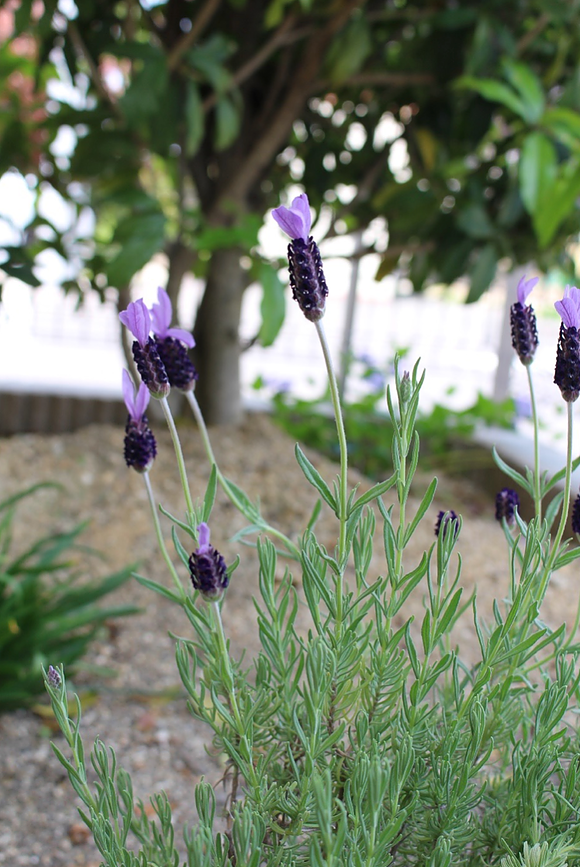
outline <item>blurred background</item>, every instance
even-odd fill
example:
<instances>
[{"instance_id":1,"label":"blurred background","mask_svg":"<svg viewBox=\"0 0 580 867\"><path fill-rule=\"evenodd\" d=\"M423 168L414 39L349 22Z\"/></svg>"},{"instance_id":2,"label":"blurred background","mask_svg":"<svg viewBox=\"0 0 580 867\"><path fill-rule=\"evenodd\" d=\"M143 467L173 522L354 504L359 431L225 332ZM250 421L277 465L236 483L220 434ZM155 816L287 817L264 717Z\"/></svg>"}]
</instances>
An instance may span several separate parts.
<instances>
[{"instance_id":1,"label":"blurred background","mask_svg":"<svg viewBox=\"0 0 580 867\"><path fill-rule=\"evenodd\" d=\"M545 445L560 451L564 424L558 390L552 383L558 320L552 304L576 277L575 251L580 223L580 10L577 2L445 2L286 0L181 0L134 2L7 0L1 4L0 231L0 429L4 434L27 430L64 431L92 421L123 421L119 369L129 362L116 315L133 297L153 301L159 285L167 287L181 326L195 330L198 397L210 424L237 423L244 408L272 408L289 422L289 406L306 414L324 409L324 383L315 333L288 297L284 239L269 210L305 190L313 208L313 234L322 250L330 293L325 321L347 404L380 414L396 350L428 368L422 407L436 439L442 430L470 434L491 423L527 439L530 409L525 372L513 359L507 316L521 275L542 277L531 299L539 318L540 346L534 365Z\"/></svg>"}]
</instances>

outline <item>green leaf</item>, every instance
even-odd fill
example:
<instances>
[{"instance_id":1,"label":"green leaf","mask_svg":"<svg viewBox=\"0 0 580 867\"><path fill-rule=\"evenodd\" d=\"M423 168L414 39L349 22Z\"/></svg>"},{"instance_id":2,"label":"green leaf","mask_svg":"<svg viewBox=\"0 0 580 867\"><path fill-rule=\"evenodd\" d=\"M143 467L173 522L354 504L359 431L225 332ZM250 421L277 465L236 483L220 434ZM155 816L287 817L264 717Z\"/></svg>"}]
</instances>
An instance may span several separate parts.
<instances>
[{"instance_id":1,"label":"green leaf","mask_svg":"<svg viewBox=\"0 0 580 867\"><path fill-rule=\"evenodd\" d=\"M258 336L259 343L265 347L271 346L278 335L283 324L285 316L285 286L279 278L276 269L266 262L261 262L259 268L258 279L262 287L263 292L260 310L262 320Z\"/></svg>"},{"instance_id":2,"label":"green leaf","mask_svg":"<svg viewBox=\"0 0 580 867\"><path fill-rule=\"evenodd\" d=\"M580 166L575 158L562 166L558 176L551 189L546 190L539 203L533 221L540 246L545 249L552 240L560 225L576 207L576 200L580 194Z\"/></svg>"},{"instance_id":3,"label":"green leaf","mask_svg":"<svg viewBox=\"0 0 580 867\"><path fill-rule=\"evenodd\" d=\"M478 253L474 263L469 270L470 284L470 288L466 303L471 303L479 299L483 293L487 290L494 279L497 267L498 255L495 245L490 243L481 248Z\"/></svg>"},{"instance_id":4,"label":"green leaf","mask_svg":"<svg viewBox=\"0 0 580 867\"><path fill-rule=\"evenodd\" d=\"M545 103L545 98L542 86L540 81L528 65L505 58L502 65L505 76L521 97L525 107L524 119L531 124L537 123L543 114Z\"/></svg>"},{"instance_id":5,"label":"green leaf","mask_svg":"<svg viewBox=\"0 0 580 867\"><path fill-rule=\"evenodd\" d=\"M10 277L18 279L30 286L35 287L39 286L40 282L33 273L34 262L30 259L28 254L24 248L17 247L3 246L2 250L8 254L8 259L0 264L0 270Z\"/></svg>"},{"instance_id":6,"label":"green leaf","mask_svg":"<svg viewBox=\"0 0 580 867\"><path fill-rule=\"evenodd\" d=\"M328 486L319 473L303 452L298 444L295 445L295 452L297 461L309 483L315 487L322 497L333 510L336 513L338 509L337 503Z\"/></svg>"},{"instance_id":7,"label":"green leaf","mask_svg":"<svg viewBox=\"0 0 580 867\"><path fill-rule=\"evenodd\" d=\"M216 102L216 129L214 145L217 152L227 149L236 139L240 131L241 117L241 113L230 98L223 96Z\"/></svg>"},{"instance_id":8,"label":"green leaf","mask_svg":"<svg viewBox=\"0 0 580 867\"><path fill-rule=\"evenodd\" d=\"M196 154L203 138L205 124L202 103L197 85L192 81L188 79L187 84L185 111L186 130L185 151L187 157L191 157Z\"/></svg>"},{"instance_id":9,"label":"green leaf","mask_svg":"<svg viewBox=\"0 0 580 867\"><path fill-rule=\"evenodd\" d=\"M473 202L458 212L456 220L457 225L468 237L480 240L487 240L494 236L495 232L495 228L483 206Z\"/></svg>"},{"instance_id":10,"label":"green leaf","mask_svg":"<svg viewBox=\"0 0 580 867\"><path fill-rule=\"evenodd\" d=\"M529 214L535 216L539 205L547 191L551 189L557 174L557 160L555 148L547 136L539 132L532 132L526 138L522 147L519 165L519 182L521 198Z\"/></svg>"},{"instance_id":11,"label":"green leaf","mask_svg":"<svg viewBox=\"0 0 580 867\"><path fill-rule=\"evenodd\" d=\"M505 106L525 120L528 108L523 100L516 94L514 90L504 83L491 79L479 79L472 76L462 76L454 83L457 88L474 90L487 100L499 103Z\"/></svg>"},{"instance_id":12,"label":"green leaf","mask_svg":"<svg viewBox=\"0 0 580 867\"><path fill-rule=\"evenodd\" d=\"M354 74L359 71L372 49L372 43L369 22L365 16L361 15L352 19L333 42L326 54L326 71L332 84L340 84L344 82Z\"/></svg>"},{"instance_id":13,"label":"green leaf","mask_svg":"<svg viewBox=\"0 0 580 867\"><path fill-rule=\"evenodd\" d=\"M112 242L122 244L121 249L106 267L107 278L112 286L121 287L127 285L136 272L149 262L155 253L162 249L165 238L164 234L166 219L161 211L153 213L129 216L119 223Z\"/></svg>"},{"instance_id":14,"label":"green leaf","mask_svg":"<svg viewBox=\"0 0 580 867\"><path fill-rule=\"evenodd\" d=\"M580 113L565 107L556 107L545 111L541 119L541 126L546 129L557 139L568 148L575 151L580 150Z\"/></svg>"},{"instance_id":15,"label":"green leaf","mask_svg":"<svg viewBox=\"0 0 580 867\"><path fill-rule=\"evenodd\" d=\"M133 576L141 585L175 602L181 604L182 600L181 596L175 591L141 575L134 573Z\"/></svg>"}]
</instances>

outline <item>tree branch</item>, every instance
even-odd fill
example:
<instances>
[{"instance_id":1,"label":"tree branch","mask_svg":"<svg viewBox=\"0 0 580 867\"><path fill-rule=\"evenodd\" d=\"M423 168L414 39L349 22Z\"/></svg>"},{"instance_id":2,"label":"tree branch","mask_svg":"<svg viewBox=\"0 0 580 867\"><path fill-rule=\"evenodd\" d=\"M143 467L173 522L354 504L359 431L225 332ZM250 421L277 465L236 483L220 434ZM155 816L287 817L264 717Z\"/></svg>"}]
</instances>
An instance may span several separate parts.
<instances>
[{"instance_id":1,"label":"tree branch","mask_svg":"<svg viewBox=\"0 0 580 867\"><path fill-rule=\"evenodd\" d=\"M381 86L391 86L400 87L413 84L435 84L436 80L432 74L426 73L372 72L365 73L363 72L353 76L341 83L341 86L366 86L370 85ZM329 80L320 80L312 82L311 92L330 90L335 85Z\"/></svg>"},{"instance_id":2,"label":"tree branch","mask_svg":"<svg viewBox=\"0 0 580 867\"><path fill-rule=\"evenodd\" d=\"M118 118L122 116L115 99L102 77L97 64L91 55L75 23L69 20L68 29L73 45L78 57L84 59L89 69L90 77L100 98L111 107Z\"/></svg>"},{"instance_id":3,"label":"tree branch","mask_svg":"<svg viewBox=\"0 0 580 867\"><path fill-rule=\"evenodd\" d=\"M208 220L215 218L226 200L241 201L247 196L249 190L256 184L262 173L270 164L276 153L286 139L293 123L306 99L310 90L310 83L318 72L325 56L329 44L336 32L342 28L356 7L360 6L365 0L349 0L339 5L339 11L324 28L315 32L304 48L303 54L297 64L288 93L263 134L256 140L243 161L237 163L234 170L223 186L217 201L208 215Z\"/></svg>"},{"instance_id":4,"label":"tree branch","mask_svg":"<svg viewBox=\"0 0 580 867\"><path fill-rule=\"evenodd\" d=\"M170 72L176 68L183 55L193 44L199 37L221 4L221 0L208 0L193 22L191 30L183 35L170 52L167 59L167 65Z\"/></svg>"},{"instance_id":5,"label":"tree branch","mask_svg":"<svg viewBox=\"0 0 580 867\"><path fill-rule=\"evenodd\" d=\"M305 35L305 28L288 34L295 21L295 16L289 15L269 41L264 44L261 49L233 74L227 90L231 90L241 84L257 71L278 48L300 39ZM203 101L203 108L206 112L214 106L219 96L214 91Z\"/></svg>"}]
</instances>

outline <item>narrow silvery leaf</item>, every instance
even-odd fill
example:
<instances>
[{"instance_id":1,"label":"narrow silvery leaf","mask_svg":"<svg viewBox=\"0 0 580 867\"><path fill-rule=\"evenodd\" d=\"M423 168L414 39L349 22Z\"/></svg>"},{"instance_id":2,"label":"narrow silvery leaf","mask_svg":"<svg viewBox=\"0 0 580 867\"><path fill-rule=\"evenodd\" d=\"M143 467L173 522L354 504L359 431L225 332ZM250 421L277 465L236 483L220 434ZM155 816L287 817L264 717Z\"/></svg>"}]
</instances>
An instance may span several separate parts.
<instances>
[{"instance_id":1,"label":"narrow silvery leaf","mask_svg":"<svg viewBox=\"0 0 580 867\"><path fill-rule=\"evenodd\" d=\"M309 483L315 487L325 501L333 510L337 514L338 508L336 501L331 492L330 489L319 473L303 452L298 444L295 445L295 452L297 461Z\"/></svg>"}]
</instances>

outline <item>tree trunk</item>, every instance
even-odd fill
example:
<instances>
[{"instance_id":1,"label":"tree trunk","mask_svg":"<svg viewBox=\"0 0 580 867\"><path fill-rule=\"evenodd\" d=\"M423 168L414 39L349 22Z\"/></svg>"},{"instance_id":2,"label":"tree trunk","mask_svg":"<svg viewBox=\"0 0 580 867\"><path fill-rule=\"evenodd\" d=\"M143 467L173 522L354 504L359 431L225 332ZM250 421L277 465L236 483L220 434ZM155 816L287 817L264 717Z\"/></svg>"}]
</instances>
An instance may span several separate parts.
<instances>
[{"instance_id":1,"label":"tree trunk","mask_svg":"<svg viewBox=\"0 0 580 867\"><path fill-rule=\"evenodd\" d=\"M240 264L240 251L234 248L214 251L210 262L205 292L197 314L194 332L196 343L194 359L199 372L199 380L196 386L196 394L206 421L210 425L239 423L242 413L242 406L240 390L240 355L239 328L243 290L245 283Z\"/></svg>"}]
</instances>

